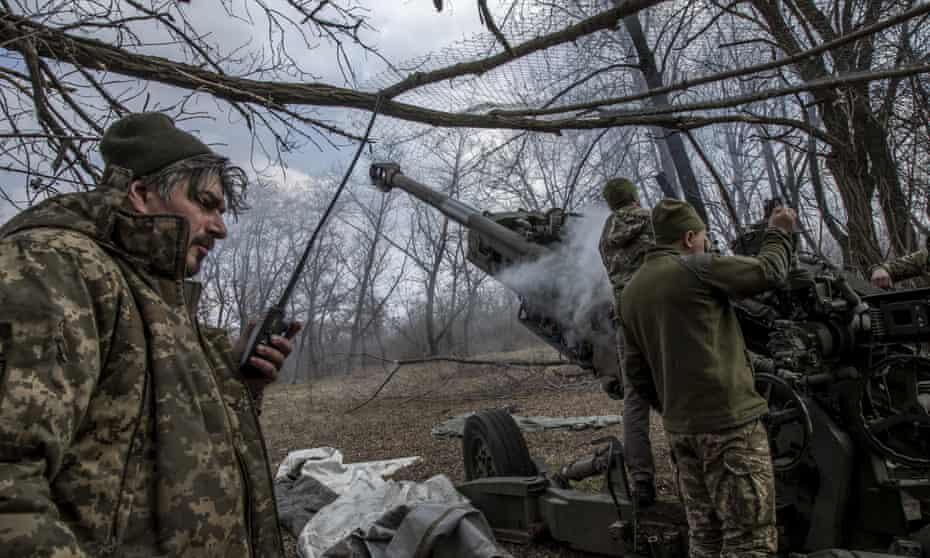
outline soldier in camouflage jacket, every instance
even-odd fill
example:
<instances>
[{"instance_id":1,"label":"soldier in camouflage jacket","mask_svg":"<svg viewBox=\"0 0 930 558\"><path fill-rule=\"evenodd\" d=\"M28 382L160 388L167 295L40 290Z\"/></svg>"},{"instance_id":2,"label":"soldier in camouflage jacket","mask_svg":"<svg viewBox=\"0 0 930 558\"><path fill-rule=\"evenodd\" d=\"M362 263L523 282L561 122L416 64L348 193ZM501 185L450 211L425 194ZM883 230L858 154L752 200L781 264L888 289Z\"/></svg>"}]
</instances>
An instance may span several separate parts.
<instances>
[{"instance_id":1,"label":"soldier in camouflage jacket","mask_svg":"<svg viewBox=\"0 0 930 558\"><path fill-rule=\"evenodd\" d=\"M644 254L655 244L650 211L639 207L637 188L626 178L613 178L605 184L602 194L612 212L605 223L599 245L600 254L614 290L617 321L617 336L618 356L623 363L623 338L620 323L620 299L623 288L643 262ZM650 419L650 404L632 388L624 375L623 382L623 431L626 460L639 506L648 506L655 501L655 467L649 435ZM604 387L610 393L610 385Z\"/></svg>"},{"instance_id":2,"label":"soldier in camouflage jacket","mask_svg":"<svg viewBox=\"0 0 930 558\"><path fill-rule=\"evenodd\" d=\"M266 453L258 423L255 398L266 381L244 382L225 332L204 327L197 320L198 285L184 278L196 272L215 240L226 236L222 213L228 203L234 211L241 201L242 173L162 115L149 113L126 116L108 129L100 146L107 167L101 187L91 192L60 195L18 215L0 230L0 555L40 557L142 556L215 557L281 557L283 553ZM252 363L272 377L292 348L287 338L275 338Z\"/></svg>"},{"instance_id":3,"label":"soldier in camouflage jacket","mask_svg":"<svg viewBox=\"0 0 930 558\"><path fill-rule=\"evenodd\" d=\"M891 288L894 283L917 277L930 273L930 259L928 259L928 247L871 268L870 279L873 286L884 288ZM927 242L930 243L930 237Z\"/></svg>"},{"instance_id":4,"label":"soldier in camouflage jacket","mask_svg":"<svg viewBox=\"0 0 930 558\"><path fill-rule=\"evenodd\" d=\"M650 211L639 206L637 189L629 180L622 178L614 178L607 182L602 193L612 212L605 223L599 245L600 252L618 302L622 289L642 263L645 254L654 244L654 235L652 229Z\"/></svg>"}]
</instances>

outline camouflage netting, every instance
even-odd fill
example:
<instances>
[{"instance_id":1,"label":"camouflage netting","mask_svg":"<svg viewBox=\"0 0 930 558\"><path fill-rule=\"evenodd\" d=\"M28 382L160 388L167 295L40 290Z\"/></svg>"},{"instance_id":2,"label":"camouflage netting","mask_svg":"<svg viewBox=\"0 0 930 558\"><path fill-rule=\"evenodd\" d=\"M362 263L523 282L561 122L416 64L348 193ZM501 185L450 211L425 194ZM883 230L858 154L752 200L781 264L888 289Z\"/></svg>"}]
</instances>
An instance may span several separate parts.
<instances>
[{"instance_id":1,"label":"camouflage netting","mask_svg":"<svg viewBox=\"0 0 930 558\"><path fill-rule=\"evenodd\" d=\"M542 108L556 98L555 104L582 102L605 96L632 93L633 75L629 66L608 59L600 60L600 53L615 53L628 39L625 33L608 31L594 34L521 57L478 75L464 76L417 87L398 96L393 100L433 110L469 114L486 114L495 110L514 110ZM362 91L375 92L388 88L416 73L426 73L458 64L475 62L503 52L504 48L491 31L458 40L440 50L390 66L359 86ZM511 47L555 32L612 7L610 0L581 0L568 7L527 6L510 11L495 22ZM383 137L388 130L393 138L409 137L438 130L428 125L385 118L376 127L375 136ZM430 143L421 141L415 146L405 145L406 158L419 162ZM514 132L477 131L484 134L498 134L504 139ZM361 126L365 115L360 114L356 123ZM458 9L474 9L471 5Z\"/></svg>"},{"instance_id":2,"label":"camouflage netting","mask_svg":"<svg viewBox=\"0 0 930 558\"><path fill-rule=\"evenodd\" d=\"M522 57L480 75L462 77L416 88L399 96L396 100L432 109L465 113L485 113L494 109L515 109L539 106L559 91L590 72L591 54L597 50L596 45L604 40L603 33L597 33L575 42L560 45ZM405 61L383 71L361 86L363 90L374 92L389 87L416 72L427 72L461 63L477 61L505 51L502 45L489 30L475 36L459 40L438 51ZM610 2L600 1L572 2L582 7L560 9L554 15L550 8L539 7L520 13L509 13L497 23L510 45L516 45L540 36L550 34L610 7ZM607 73L576 90L572 97L590 98L592 89L603 91L604 84L617 83L618 75Z\"/></svg>"}]
</instances>

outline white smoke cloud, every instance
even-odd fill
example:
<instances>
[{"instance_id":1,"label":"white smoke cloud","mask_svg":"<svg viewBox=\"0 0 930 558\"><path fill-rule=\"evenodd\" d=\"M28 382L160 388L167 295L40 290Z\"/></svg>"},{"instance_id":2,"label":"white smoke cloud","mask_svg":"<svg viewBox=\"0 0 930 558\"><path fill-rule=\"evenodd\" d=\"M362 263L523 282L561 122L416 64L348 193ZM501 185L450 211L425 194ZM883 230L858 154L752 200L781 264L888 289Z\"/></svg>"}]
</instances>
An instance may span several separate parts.
<instances>
[{"instance_id":1,"label":"white smoke cloud","mask_svg":"<svg viewBox=\"0 0 930 558\"><path fill-rule=\"evenodd\" d=\"M568 218L564 229L561 243L548 245L554 251L535 261L510 267L499 274L498 279L514 291L523 294L557 292L555 297L550 296L544 300L547 311L560 323L570 328L564 332L568 341L572 342L576 336L587 336L591 330L591 310L599 306L612 305L613 301L612 289L600 255L598 245L605 221L611 212L605 205L592 205L580 210L581 216Z\"/></svg>"}]
</instances>

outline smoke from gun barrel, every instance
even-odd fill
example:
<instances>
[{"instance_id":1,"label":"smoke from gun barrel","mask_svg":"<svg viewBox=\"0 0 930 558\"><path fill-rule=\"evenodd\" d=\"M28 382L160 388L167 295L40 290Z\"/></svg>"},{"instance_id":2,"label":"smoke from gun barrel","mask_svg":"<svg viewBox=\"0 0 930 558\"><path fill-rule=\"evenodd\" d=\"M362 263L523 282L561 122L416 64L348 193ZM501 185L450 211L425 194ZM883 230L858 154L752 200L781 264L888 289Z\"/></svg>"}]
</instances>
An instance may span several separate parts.
<instances>
[{"instance_id":1,"label":"smoke from gun barrel","mask_svg":"<svg viewBox=\"0 0 930 558\"><path fill-rule=\"evenodd\" d=\"M396 163L376 163L371 166L370 176L374 184L384 192L398 188L436 209L468 230L467 260L517 294L521 299L520 322L548 344L582 367L593 369L598 376L619 376L614 327L609 318L612 301L609 283L597 249L600 232L607 214L606 209L592 210L583 215L553 209L546 212L520 210L513 212L489 213L482 212L403 175Z\"/></svg>"}]
</instances>

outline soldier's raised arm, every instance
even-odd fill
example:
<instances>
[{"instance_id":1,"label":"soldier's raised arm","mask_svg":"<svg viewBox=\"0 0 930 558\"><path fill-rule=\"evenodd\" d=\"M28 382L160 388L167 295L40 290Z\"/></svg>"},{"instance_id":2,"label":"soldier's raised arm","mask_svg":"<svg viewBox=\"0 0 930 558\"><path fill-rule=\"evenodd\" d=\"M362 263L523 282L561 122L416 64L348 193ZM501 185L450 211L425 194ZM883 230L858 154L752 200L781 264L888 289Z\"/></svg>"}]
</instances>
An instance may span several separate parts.
<instances>
[{"instance_id":1,"label":"soldier's raised arm","mask_svg":"<svg viewBox=\"0 0 930 558\"><path fill-rule=\"evenodd\" d=\"M791 208L775 208L762 241L762 246L757 256L753 257L737 256L717 256L706 254L683 257L688 266L698 273L703 281L726 294L729 298L740 299L755 295L776 287L786 279L789 271L792 248L790 233L796 222L796 214Z\"/></svg>"},{"instance_id":2,"label":"soldier's raised arm","mask_svg":"<svg viewBox=\"0 0 930 558\"><path fill-rule=\"evenodd\" d=\"M97 385L101 358L100 339L106 337L107 318L102 308L116 290L112 278L98 272L91 254L100 250L79 235L46 229L30 231L28 235L15 235L0 242L0 546L5 556L56 557L83 557L88 549L82 549L52 498L50 484L58 474L67 474L69 447L80 428L92 393ZM68 514L80 514L82 509L66 510Z\"/></svg>"}]
</instances>

